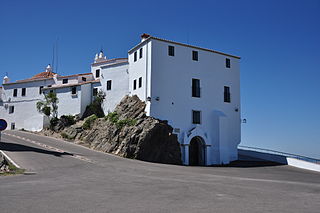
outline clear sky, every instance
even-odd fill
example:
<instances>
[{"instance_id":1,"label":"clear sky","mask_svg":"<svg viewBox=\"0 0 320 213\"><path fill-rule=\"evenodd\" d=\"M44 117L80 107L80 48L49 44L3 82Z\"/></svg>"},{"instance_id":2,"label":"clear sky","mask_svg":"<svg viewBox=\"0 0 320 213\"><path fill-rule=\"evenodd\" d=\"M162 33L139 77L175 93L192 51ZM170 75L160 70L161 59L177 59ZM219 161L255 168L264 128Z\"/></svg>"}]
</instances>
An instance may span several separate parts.
<instances>
[{"instance_id":1,"label":"clear sky","mask_svg":"<svg viewBox=\"0 0 320 213\"><path fill-rule=\"evenodd\" d=\"M268 148L320 158L320 0L263 0L255 1L239 0L183 1L165 0L157 1L147 0L132 1L82 0L0 0L0 75L4 76L6 72L12 80L24 79L42 71L52 60L52 46L58 40L58 74L69 74L90 72L90 66L95 54L102 46L108 58L127 57L127 51L140 41L139 35L145 32L158 37L208 48L241 56L241 79L242 117L247 119L247 123L242 125L242 145Z\"/></svg>"}]
</instances>

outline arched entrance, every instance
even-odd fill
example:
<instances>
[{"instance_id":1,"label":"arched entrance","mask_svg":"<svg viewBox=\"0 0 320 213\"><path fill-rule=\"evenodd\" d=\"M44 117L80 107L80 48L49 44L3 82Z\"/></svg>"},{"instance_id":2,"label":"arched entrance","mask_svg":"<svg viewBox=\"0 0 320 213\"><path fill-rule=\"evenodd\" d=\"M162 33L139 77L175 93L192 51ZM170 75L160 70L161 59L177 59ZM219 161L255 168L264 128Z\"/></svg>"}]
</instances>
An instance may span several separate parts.
<instances>
[{"instance_id":1,"label":"arched entrance","mask_svg":"<svg viewBox=\"0 0 320 213\"><path fill-rule=\"evenodd\" d=\"M205 145L204 141L201 137L197 136L195 138L194 136L190 142L189 149L189 165L194 166L206 165L205 164Z\"/></svg>"}]
</instances>

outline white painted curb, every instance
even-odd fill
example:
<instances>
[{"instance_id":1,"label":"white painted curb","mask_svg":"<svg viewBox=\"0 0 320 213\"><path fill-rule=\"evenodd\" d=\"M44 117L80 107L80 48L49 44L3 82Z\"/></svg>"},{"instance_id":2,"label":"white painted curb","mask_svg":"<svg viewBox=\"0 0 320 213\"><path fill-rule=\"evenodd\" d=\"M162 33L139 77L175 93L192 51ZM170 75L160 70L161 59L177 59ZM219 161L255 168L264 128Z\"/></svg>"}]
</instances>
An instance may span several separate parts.
<instances>
[{"instance_id":1,"label":"white painted curb","mask_svg":"<svg viewBox=\"0 0 320 213\"><path fill-rule=\"evenodd\" d=\"M20 168L21 168L18 164L13 161L10 157L1 150L0 149L0 153L9 161L11 162L9 163L12 163L15 167Z\"/></svg>"}]
</instances>

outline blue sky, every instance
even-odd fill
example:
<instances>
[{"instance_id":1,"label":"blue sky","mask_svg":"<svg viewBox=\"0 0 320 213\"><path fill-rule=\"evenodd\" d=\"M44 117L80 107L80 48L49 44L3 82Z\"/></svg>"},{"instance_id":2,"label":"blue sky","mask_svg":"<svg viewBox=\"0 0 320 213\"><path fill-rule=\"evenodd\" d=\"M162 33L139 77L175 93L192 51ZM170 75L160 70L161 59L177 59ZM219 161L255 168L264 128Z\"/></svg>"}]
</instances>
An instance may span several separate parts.
<instances>
[{"instance_id":1,"label":"blue sky","mask_svg":"<svg viewBox=\"0 0 320 213\"><path fill-rule=\"evenodd\" d=\"M247 119L247 123L242 125L242 145L255 146L320 158L320 67L320 0L294 0L242 1L238 0L184 1L143 1L108 1L96 0L92 1L52 0L0 0L0 75L4 76L7 71L12 80L24 79L44 70L45 66L52 61L52 47L54 42L58 40L58 74L69 74L89 72L94 55L102 46L108 58L127 57L127 51L140 41L139 35L145 32L155 36L208 48L241 56L241 81L242 117Z\"/></svg>"}]
</instances>

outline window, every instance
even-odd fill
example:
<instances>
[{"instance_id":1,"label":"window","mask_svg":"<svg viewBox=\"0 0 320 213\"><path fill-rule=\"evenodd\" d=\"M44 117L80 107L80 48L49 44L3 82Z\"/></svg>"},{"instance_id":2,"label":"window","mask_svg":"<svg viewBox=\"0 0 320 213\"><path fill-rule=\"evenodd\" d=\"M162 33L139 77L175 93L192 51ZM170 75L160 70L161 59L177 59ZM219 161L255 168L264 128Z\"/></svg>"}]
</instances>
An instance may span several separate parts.
<instances>
[{"instance_id":1,"label":"window","mask_svg":"<svg viewBox=\"0 0 320 213\"><path fill-rule=\"evenodd\" d=\"M192 97L198 97L199 99L200 95L200 80L198 79L192 79Z\"/></svg>"},{"instance_id":2,"label":"window","mask_svg":"<svg viewBox=\"0 0 320 213\"><path fill-rule=\"evenodd\" d=\"M42 93L43 86L40 86L39 89L39 94L43 94Z\"/></svg>"},{"instance_id":3,"label":"window","mask_svg":"<svg viewBox=\"0 0 320 213\"><path fill-rule=\"evenodd\" d=\"M52 85L48 85L47 87L52 87Z\"/></svg>"},{"instance_id":4,"label":"window","mask_svg":"<svg viewBox=\"0 0 320 213\"><path fill-rule=\"evenodd\" d=\"M77 87L73 86L75 87L71 87L71 93L72 95L76 95L77 93Z\"/></svg>"},{"instance_id":5,"label":"window","mask_svg":"<svg viewBox=\"0 0 320 213\"><path fill-rule=\"evenodd\" d=\"M134 62L138 61L137 60L137 52L134 52Z\"/></svg>"},{"instance_id":6,"label":"window","mask_svg":"<svg viewBox=\"0 0 320 213\"><path fill-rule=\"evenodd\" d=\"M26 96L26 88L22 88L22 96Z\"/></svg>"},{"instance_id":7,"label":"window","mask_svg":"<svg viewBox=\"0 0 320 213\"><path fill-rule=\"evenodd\" d=\"M112 82L113 81L109 80L107 82L107 88L105 89L110 90L111 90L111 86Z\"/></svg>"},{"instance_id":8,"label":"window","mask_svg":"<svg viewBox=\"0 0 320 213\"><path fill-rule=\"evenodd\" d=\"M229 58L226 58L226 67L229 68L231 67L231 62Z\"/></svg>"},{"instance_id":9,"label":"window","mask_svg":"<svg viewBox=\"0 0 320 213\"><path fill-rule=\"evenodd\" d=\"M62 83L65 84L69 83L68 82L68 79L63 79Z\"/></svg>"},{"instance_id":10,"label":"window","mask_svg":"<svg viewBox=\"0 0 320 213\"><path fill-rule=\"evenodd\" d=\"M14 89L13 93L13 97L17 97L17 94L18 90L16 89Z\"/></svg>"},{"instance_id":11,"label":"window","mask_svg":"<svg viewBox=\"0 0 320 213\"><path fill-rule=\"evenodd\" d=\"M198 61L198 51L192 51L192 60L197 61Z\"/></svg>"},{"instance_id":12,"label":"window","mask_svg":"<svg viewBox=\"0 0 320 213\"><path fill-rule=\"evenodd\" d=\"M96 72L96 78L99 78L100 76L100 69L97 69Z\"/></svg>"},{"instance_id":13,"label":"window","mask_svg":"<svg viewBox=\"0 0 320 213\"><path fill-rule=\"evenodd\" d=\"M98 88L93 88L93 96L97 96L98 92Z\"/></svg>"},{"instance_id":14,"label":"window","mask_svg":"<svg viewBox=\"0 0 320 213\"><path fill-rule=\"evenodd\" d=\"M143 87L142 86L142 77L140 77L139 80L139 88Z\"/></svg>"},{"instance_id":15,"label":"window","mask_svg":"<svg viewBox=\"0 0 320 213\"><path fill-rule=\"evenodd\" d=\"M14 112L14 106L9 106L9 114L15 113Z\"/></svg>"},{"instance_id":16,"label":"window","mask_svg":"<svg viewBox=\"0 0 320 213\"><path fill-rule=\"evenodd\" d=\"M195 124L201 124L201 111L198 111L192 110L192 123Z\"/></svg>"},{"instance_id":17,"label":"window","mask_svg":"<svg viewBox=\"0 0 320 213\"><path fill-rule=\"evenodd\" d=\"M139 58L141 59L143 55L143 48L140 48L139 53Z\"/></svg>"},{"instance_id":18,"label":"window","mask_svg":"<svg viewBox=\"0 0 320 213\"><path fill-rule=\"evenodd\" d=\"M82 81L85 82L86 82L86 78L84 77L82 77Z\"/></svg>"},{"instance_id":19,"label":"window","mask_svg":"<svg viewBox=\"0 0 320 213\"><path fill-rule=\"evenodd\" d=\"M11 130L15 130L15 123L11 123Z\"/></svg>"},{"instance_id":20,"label":"window","mask_svg":"<svg viewBox=\"0 0 320 213\"><path fill-rule=\"evenodd\" d=\"M224 86L224 102L230 103L231 101L230 92L230 88L228 86Z\"/></svg>"},{"instance_id":21,"label":"window","mask_svg":"<svg viewBox=\"0 0 320 213\"><path fill-rule=\"evenodd\" d=\"M50 90L49 93L54 93L54 90Z\"/></svg>"},{"instance_id":22,"label":"window","mask_svg":"<svg viewBox=\"0 0 320 213\"><path fill-rule=\"evenodd\" d=\"M133 82L133 90L136 90L137 83L136 78Z\"/></svg>"},{"instance_id":23,"label":"window","mask_svg":"<svg viewBox=\"0 0 320 213\"><path fill-rule=\"evenodd\" d=\"M174 56L174 46L168 46L168 55L170 56Z\"/></svg>"}]
</instances>

